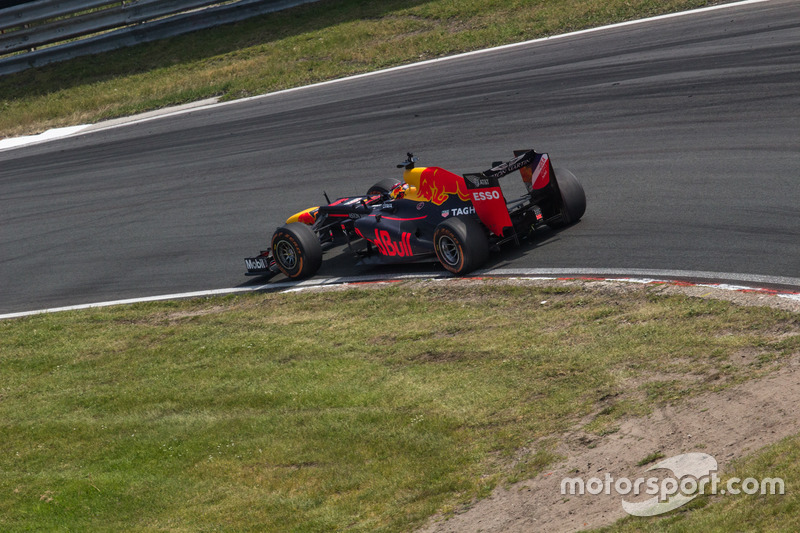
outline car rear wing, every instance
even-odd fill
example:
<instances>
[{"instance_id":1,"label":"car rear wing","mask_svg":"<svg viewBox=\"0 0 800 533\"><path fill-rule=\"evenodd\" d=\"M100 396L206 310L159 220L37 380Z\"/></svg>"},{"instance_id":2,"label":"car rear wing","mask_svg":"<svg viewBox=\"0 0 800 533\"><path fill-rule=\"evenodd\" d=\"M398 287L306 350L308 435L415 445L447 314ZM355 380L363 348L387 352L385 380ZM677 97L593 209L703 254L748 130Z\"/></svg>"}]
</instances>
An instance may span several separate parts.
<instances>
[{"instance_id":1,"label":"car rear wing","mask_svg":"<svg viewBox=\"0 0 800 533\"><path fill-rule=\"evenodd\" d=\"M509 161L495 163L490 169L480 173L472 173L463 175L472 202L481 221L494 233L499 236L509 236L513 226L505 199L500 188L499 179L516 171L520 172L523 181L529 193L546 188L550 183L550 179L553 174L548 154L540 154L529 148L529 150L514 150L515 158Z\"/></svg>"},{"instance_id":2,"label":"car rear wing","mask_svg":"<svg viewBox=\"0 0 800 533\"><path fill-rule=\"evenodd\" d=\"M537 154L532 148L527 150L515 150L514 153L515 158L510 161L494 163L492 168L482 173L483 176L490 177L499 178L528 166L532 165L541 154Z\"/></svg>"},{"instance_id":3,"label":"car rear wing","mask_svg":"<svg viewBox=\"0 0 800 533\"><path fill-rule=\"evenodd\" d=\"M541 154L532 149L514 151L515 158L509 161L496 163L490 169L478 174L464 174L465 179L474 183L488 183L519 170L528 192L544 188L549 183L552 172L548 154Z\"/></svg>"}]
</instances>

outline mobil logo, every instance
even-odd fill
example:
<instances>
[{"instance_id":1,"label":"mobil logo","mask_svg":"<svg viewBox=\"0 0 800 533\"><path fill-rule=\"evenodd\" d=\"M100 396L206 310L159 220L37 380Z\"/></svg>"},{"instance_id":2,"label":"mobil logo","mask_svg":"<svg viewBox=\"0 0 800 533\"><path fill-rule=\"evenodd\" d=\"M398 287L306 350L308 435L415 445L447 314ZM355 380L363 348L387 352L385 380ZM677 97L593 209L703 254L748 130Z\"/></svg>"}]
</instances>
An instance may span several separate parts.
<instances>
[{"instance_id":1,"label":"mobil logo","mask_svg":"<svg viewBox=\"0 0 800 533\"><path fill-rule=\"evenodd\" d=\"M440 205L448 199L450 195L455 194L463 201L469 200L469 193L464 179L460 176L438 167L428 167L423 170L420 175L419 186L419 195L436 205Z\"/></svg>"}]
</instances>

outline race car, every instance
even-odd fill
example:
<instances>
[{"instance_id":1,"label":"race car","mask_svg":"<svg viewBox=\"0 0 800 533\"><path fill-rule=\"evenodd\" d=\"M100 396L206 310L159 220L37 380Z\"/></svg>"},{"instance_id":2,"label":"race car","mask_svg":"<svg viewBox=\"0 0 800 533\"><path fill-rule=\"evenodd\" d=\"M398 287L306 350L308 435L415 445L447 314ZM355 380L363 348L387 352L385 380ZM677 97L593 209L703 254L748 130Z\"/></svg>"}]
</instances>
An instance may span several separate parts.
<instances>
[{"instance_id":1,"label":"race car","mask_svg":"<svg viewBox=\"0 0 800 533\"><path fill-rule=\"evenodd\" d=\"M459 175L438 167L416 167L418 159L411 153L396 167L404 169L402 180L389 178L379 181L362 196L340 198L332 202L326 197L327 205L311 207L292 216L273 233L270 248L253 257L245 258L246 276L271 276L279 273L296 280L314 275L321 266L325 251L338 245L346 246L360 262L397 263L436 261L455 275L465 275L487 263L491 250L498 250L506 243L519 244L543 226L558 227L576 222L584 215L586 204L584 189L569 170L553 167L548 154L529 149L514 151L514 159L494 163L488 171ZM521 174L526 193L518 198L506 199L498 180L517 171Z\"/></svg>"}]
</instances>

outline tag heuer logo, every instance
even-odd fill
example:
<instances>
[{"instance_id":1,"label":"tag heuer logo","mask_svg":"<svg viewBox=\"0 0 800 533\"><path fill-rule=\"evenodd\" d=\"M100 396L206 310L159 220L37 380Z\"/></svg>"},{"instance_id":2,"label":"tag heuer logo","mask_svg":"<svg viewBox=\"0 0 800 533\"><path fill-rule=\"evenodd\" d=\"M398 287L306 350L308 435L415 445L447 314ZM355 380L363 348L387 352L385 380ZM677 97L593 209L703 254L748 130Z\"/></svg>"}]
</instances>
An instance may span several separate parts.
<instances>
[{"instance_id":1,"label":"tag heuer logo","mask_svg":"<svg viewBox=\"0 0 800 533\"><path fill-rule=\"evenodd\" d=\"M450 213L450 211L448 210L443 210L441 213L442 217L447 217Z\"/></svg>"}]
</instances>

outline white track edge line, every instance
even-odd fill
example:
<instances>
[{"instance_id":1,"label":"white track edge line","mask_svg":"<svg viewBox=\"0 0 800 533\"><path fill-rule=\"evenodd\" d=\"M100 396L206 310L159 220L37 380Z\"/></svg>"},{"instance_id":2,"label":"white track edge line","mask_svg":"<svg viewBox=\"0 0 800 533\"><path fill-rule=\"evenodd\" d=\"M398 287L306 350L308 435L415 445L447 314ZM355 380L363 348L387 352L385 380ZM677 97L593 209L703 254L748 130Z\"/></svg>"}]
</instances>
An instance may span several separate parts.
<instances>
[{"instance_id":1,"label":"white track edge line","mask_svg":"<svg viewBox=\"0 0 800 533\"><path fill-rule=\"evenodd\" d=\"M731 8L754 4L769 2L771 0L742 0L738 2L722 4L628 21L561 34L472 51L389 68L282 90L255 96L173 111L168 110L163 114L137 119L133 116L132 120L103 127L102 123L74 126L72 131L65 135L52 136L53 129L31 137L30 141L23 144L12 142L19 138L0 139L0 152L55 140L109 130L175 116L261 99L272 97L289 93L393 72L467 57L549 41L566 38L623 27ZM4 145L4 141L9 141L8 146Z\"/></svg>"},{"instance_id":2,"label":"white track edge line","mask_svg":"<svg viewBox=\"0 0 800 533\"><path fill-rule=\"evenodd\" d=\"M490 276L507 277L525 277L531 279L556 280L560 277L603 276L615 276L604 279L608 281L639 283L669 283L684 279L705 280L696 282L695 285L734 291L759 291L788 299L800 301L800 291L765 289L762 285L776 285L800 288L800 278L702 271L644 269L578 268L548 268L514 269L501 268L476 271L470 277ZM18 318L41 314L151 302L216 296L263 291L294 291L325 286L424 279L446 279L455 277L448 273L430 272L404 275L370 275L359 277L337 277L299 281L288 281L250 286L196 291L108 301L1 314L0 320ZM737 282L745 285L733 285L727 282Z\"/></svg>"}]
</instances>

